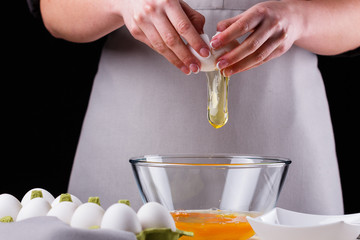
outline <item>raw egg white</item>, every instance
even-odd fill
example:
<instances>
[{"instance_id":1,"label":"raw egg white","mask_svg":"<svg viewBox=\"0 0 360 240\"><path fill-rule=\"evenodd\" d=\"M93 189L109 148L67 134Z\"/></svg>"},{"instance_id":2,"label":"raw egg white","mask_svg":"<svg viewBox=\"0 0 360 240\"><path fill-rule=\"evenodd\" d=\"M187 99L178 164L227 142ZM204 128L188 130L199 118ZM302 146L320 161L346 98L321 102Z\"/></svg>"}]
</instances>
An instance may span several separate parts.
<instances>
[{"instance_id":1,"label":"raw egg white","mask_svg":"<svg viewBox=\"0 0 360 240\"><path fill-rule=\"evenodd\" d=\"M14 221L16 221L17 216L22 206L20 202L17 198L12 195L5 193L0 195L0 218L7 216L11 216Z\"/></svg>"},{"instance_id":2,"label":"raw egg white","mask_svg":"<svg viewBox=\"0 0 360 240\"><path fill-rule=\"evenodd\" d=\"M149 228L169 228L173 231L175 232L176 230L175 222L170 213L164 206L156 202L149 202L145 204L138 210L137 215L140 221L143 230Z\"/></svg>"},{"instance_id":3,"label":"raw egg white","mask_svg":"<svg viewBox=\"0 0 360 240\"><path fill-rule=\"evenodd\" d=\"M34 188L30 190L23 196L23 197L21 201L22 206L25 206L31 199L31 195L33 191L41 191L44 199L48 201L49 204L51 204L54 200L55 199L53 195L51 193L44 189L40 188Z\"/></svg>"},{"instance_id":4,"label":"raw egg white","mask_svg":"<svg viewBox=\"0 0 360 240\"><path fill-rule=\"evenodd\" d=\"M46 216L48 212L51 208L51 206L47 200L43 198L39 197L35 198L31 199L33 200L27 202L27 204L23 206L19 212L17 217L17 221L19 221L30 218L40 216Z\"/></svg>"},{"instance_id":5,"label":"raw egg white","mask_svg":"<svg viewBox=\"0 0 360 240\"><path fill-rule=\"evenodd\" d=\"M106 210L101 223L101 228L106 229L121 230L135 233L136 234L140 233L142 231L142 227L140 223L140 221L135 211L129 206L123 203L116 203L112 205Z\"/></svg>"},{"instance_id":6,"label":"raw egg white","mask_svg":"<svg viewBox=\"0 0 360 240\"><path fill-rule=\"evenodd\" d=\"M72 227L79 228L87 229L92 228L98 228L101 224L102 219L105 212L105 211L99 204L91 202L86 202L88 203L84 203L78 207L77 208L74 212L72 216L70 224Z\"/></svg>"}]
</instances>

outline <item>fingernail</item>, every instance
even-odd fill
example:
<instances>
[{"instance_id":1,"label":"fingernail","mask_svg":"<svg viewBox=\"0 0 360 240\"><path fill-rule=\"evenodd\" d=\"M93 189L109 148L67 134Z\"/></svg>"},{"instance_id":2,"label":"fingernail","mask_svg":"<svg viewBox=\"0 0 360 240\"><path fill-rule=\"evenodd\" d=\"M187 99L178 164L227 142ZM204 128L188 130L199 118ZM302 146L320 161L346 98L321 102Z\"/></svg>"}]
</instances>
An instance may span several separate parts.
<instances>
[{"instance_id":1,"label":"fingernail","mask_svg":"<svg viewBox=\"0 0 360 240\"><path fill-rule=\"evenodd\" d=\"M202 57L209 58L211 54L211 52L206 48L201 48L200 50L200 54Z\"/></svg>"},{"instance_id":2,"label":"fingernail","mask_svg":"<svg viewBox=\"0 0 360 240\"><path fill-rule=\"evenodd\" d=\"M232 69L225 69L221 71L221 72L224 77L228 77L232 75L233 71Z\"/></svg>"},{"instance_id":3,"label":"fingernail","mask_svg":"<svg viewBox=\"0 0 360 240\"><path fill-rule=\"evenodd\" d=\"M221 60L217 62L216 66L218 69L222 69L227 67L229 65L227 61L225 60Z\"/></svg>"},{"instance_id":4,"label":"fingernail","mask_svg":"<svg viewBox=\"0 0 360 240\"><path fill-rule=\"evenodd\" d=\"M200 69L198 65L196 64L190 64L190 68L191 72L195 73L195 74L199 73Z\"/></svg>"},{"instance_id":5,"label":"fingernail","mask_svg":"<svg viewBox=\"0 0 360 240\"><path fill-rule=\"evenodd\" d=\"M220 47L221 43L219 40L215 38L216 39L214 39L210 42L210 46L215 49L219 47Z\"/></svg>"},{"instance_id":6,"label":"fingernail","mask_svg":"<svg viewBox=\"0 0 360 240\"><path fill-rule=\"evenodd\" d=\"M187 75L190 75L191 73L190 69L188 67L184 66L183 65L180 69L181 71Z\"/></svg>"}]
</instances>

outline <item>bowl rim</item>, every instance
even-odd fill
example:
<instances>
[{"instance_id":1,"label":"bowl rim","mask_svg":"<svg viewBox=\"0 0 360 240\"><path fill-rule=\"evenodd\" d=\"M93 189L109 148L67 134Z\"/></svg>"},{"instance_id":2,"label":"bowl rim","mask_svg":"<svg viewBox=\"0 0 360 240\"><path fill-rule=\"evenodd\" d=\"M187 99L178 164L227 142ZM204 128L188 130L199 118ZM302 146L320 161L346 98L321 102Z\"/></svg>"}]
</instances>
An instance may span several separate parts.
<instances>
[{"instance_id":1,"label":"bowl rim","mask_svg":"<svg viewBox=\"0 0 360 240\"><path fill-rule=\"evenodd\" d=\"M290 159L281 157L273 156L250 155L232 154L163 154L155 155L146 155L135 157L130 158L129 161L132 165L157 167L172 166L189 166L193 167L197 166L202 167L223 167L234 168L232 167L241 168L257 167L270 166L286 166L290 165L292 161ZM206 159L231 158L237 159L239 160L243 159L252 160L263 160L266 162L256 162L248 163L250 162L238 163L198 163L182 162L180 163L163 161L165 162L151 161L151 158L156 159L162 158L169 159L184 159L189 158Z\"/></svg>"}]
</instances>

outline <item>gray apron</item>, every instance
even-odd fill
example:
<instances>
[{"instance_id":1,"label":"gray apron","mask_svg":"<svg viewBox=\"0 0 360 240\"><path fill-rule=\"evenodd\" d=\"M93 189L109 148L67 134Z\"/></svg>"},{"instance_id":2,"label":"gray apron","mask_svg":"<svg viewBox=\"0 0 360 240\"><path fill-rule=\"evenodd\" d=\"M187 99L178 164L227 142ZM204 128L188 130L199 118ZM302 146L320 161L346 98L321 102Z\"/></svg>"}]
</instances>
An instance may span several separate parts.
<instances>
[{"instance_id":1,"label":"gray apron","mask_svg":"<svg viewBox=\"0 0 360 240\"><path fill-rule=\"evenodd\" d=\"M110 34L103 50L98 72L95 80L76 155L69 186L69 191L84 201L90 196L100 196L102 205L106 207L120 199L129 199L136 210L142 204L140 196L128 159L134 156L153 154L191 153L200 154L223 153L249 154L286 157L293 161L290 167L284 187L277 206L296 211L320 214L343 214L342 196L330 116L322 79L317 66L317 56L295 45L282 56L256 68L231 77L229 88L229 121L223 128L215 129L207 122L207 100L206 76L204 72L196 75L186 76L161 56L131 36L125 26ZM260 1L256 0L190 0L189 5L204 15L206 19L204 31L210 36L214 35L219 21L239 14Z\"/></svg>"}]
</instances>

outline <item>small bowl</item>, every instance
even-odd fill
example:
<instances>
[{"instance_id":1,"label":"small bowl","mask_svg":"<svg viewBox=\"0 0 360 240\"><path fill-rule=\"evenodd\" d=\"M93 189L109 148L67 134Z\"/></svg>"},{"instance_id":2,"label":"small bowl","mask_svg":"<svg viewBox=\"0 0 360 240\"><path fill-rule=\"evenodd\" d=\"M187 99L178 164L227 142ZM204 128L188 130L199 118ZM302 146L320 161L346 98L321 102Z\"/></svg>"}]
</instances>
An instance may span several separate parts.
<instances>
[{"instance_id":1,"label":"small bowl","mask_svg":"<svg viewBox=\"0 0 360 240\"><path fill-rule=\"evenodd\" d=\"M165 156L151 155L129 159L144 203L152 201L158 202L165 206L172 213L178 228L185 231L192 231L196 234L193 239L224 239L222 229L226 229L223 223L240 222L248 223L248 228L253 231L244 216L258 216L267 212L274 208L286 175L291 160L275 157L220 155L210 155L206 156L194 155L169 155ZM209 235L201 238L196 225L197 223L201 224L208 223L214 231L206 230ZM250 233L246 236L234 229L230 231L230 227L227 232L236 232L233 237L227 235L226 239L247 239L255 232ZM193 223L185 226L181 225L182 220ZM245 237L240 238L239 234Z\"/></svg>"},{"instance_id":2,"label":"small bowl","mask_svg":"<svg viewBox=\"0 0 360 240\"><path fill-rule=\"evenodd\" d=\"M306 239L327 240L353 240L360 239L360 214L336 215L317 215L300 213L279 208L276 208L271 211L261 216L255 218L248 216L247 219L254 230L261 240L302 240Z\"/></svg>"}]
</instances>

